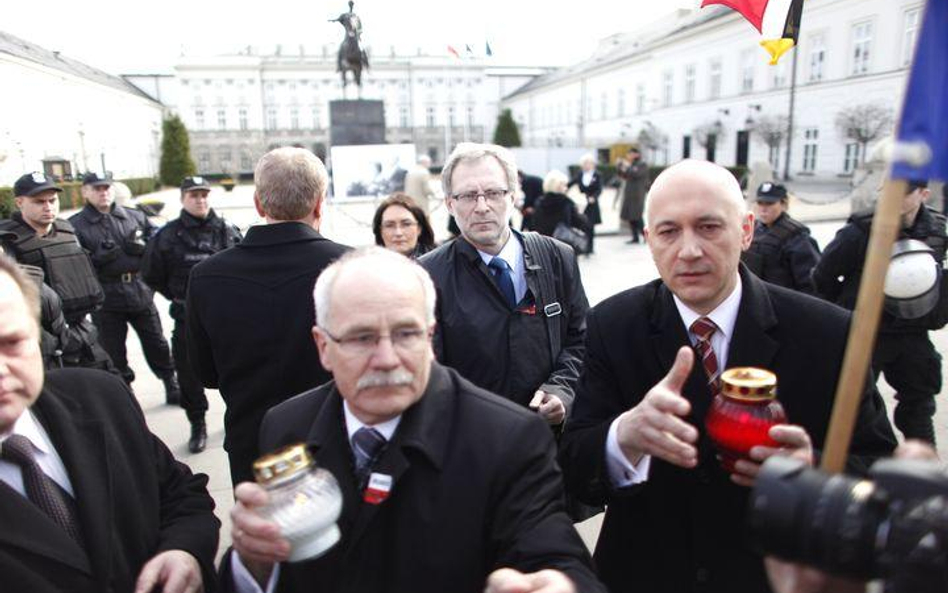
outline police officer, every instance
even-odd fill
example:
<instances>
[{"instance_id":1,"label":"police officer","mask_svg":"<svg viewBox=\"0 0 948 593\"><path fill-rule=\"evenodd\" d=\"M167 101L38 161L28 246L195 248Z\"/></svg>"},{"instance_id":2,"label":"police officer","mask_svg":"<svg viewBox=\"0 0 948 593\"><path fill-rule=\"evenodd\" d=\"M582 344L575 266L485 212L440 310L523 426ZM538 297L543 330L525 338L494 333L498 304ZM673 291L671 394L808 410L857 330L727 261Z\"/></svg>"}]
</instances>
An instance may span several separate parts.
<instances>
[{"instance_id":1,"label":"police officer","mask_svg":"<svg viewBox=\"0 0 948 593\"><path fill-rule=\"evenodd\" d=\"M47 326L46 321L53 322L55 318L44 319L44 358L48 368L63 366L82 366L115 371L108 354L99 344L97 329L88 315L103 304L104 295L88 256L78 242L74 229L68 222L57 217L59 212L59 193L63 190L50 178L40 171L22 175L14 184L15 203L18 209L8 220L0 221L0 229L5 249L22 265L35 268L37 277L41 278L59 298L43 293L44 313L47 309L46 304L55 301L66 327Z\"/></svg>"},{"instance_id":2,"label":"police officer","mask_svg":"<svg viewBox=\"0 0 948 593\"><path fill-rule=\"evenodd\" d=\"M819 249L807 226L792 218L788 212L788 191L783 185L765 181L757 190L756 207L757 220L752 245L742 255L742 260L759 278L774 284L810 294L814 293L810 272L820 259Z\"/></svg>"},{"instance_id":3,"label":"police officer","mask_svg":"<svg viewBox=\"0 0 948 593\"><path fill-rule=\"evenodd\" d=\"M938 329L944 322L932 320L945 317L942 310L917 319L902 319L887 311L883 311L873 357L873 368L876 380L881 372L896 391L897 404L894 411L894 423L907 439L916 438L934 444L935 437L932 419L936 407L934 396L942 390L941 359L928 336L928 329ZM873 215L871 211L852 216L826 248L820 261L813 271L813 281L819 295L849 309L855 306ZM946 235L946 218L923 204L929 193L926 181L912 181L902 202L900 239L915 239L924 242L933 249L933 255L940 266L944 264L948 242ZM944 298L937 307L944 308Z\"/></svg>"},{"instance_id":4,"label":"police officer","mask_svg":"<svg viewBox=\"0 0 948 593\"><path fill-rule=\"evenodd\" d=\"M110 177L103 177L96 173L89 173L84 176L81 190L86 203L83 209L70 218L82 246L89 252L105 294L104 305L92 316L101 334L102 344L129 386L136 376L128 365L126 353L127 324L131 324L140 338L147 363L151 369L164 383L167 404L177 404L181 399L168 345L163 335L159 315L154 305L152 291L141 279L139 272L147 241L156 229L143 213L114 204Z\"/></svg>"},{"instance_id":5,"label":"police officer","mask_svg":"<svg viewBox=\"0 0 948 593\"><path fill-rule=\"evenodd\" d=\"M186 177L181 184L181 197L182 209L178 218L167 223L149 243L142 264L142 276L146 283L171 301L170 313L175 323L172 335L172 352L181 390L181 403L191 424L190 451L195 454L205 449L207 437L205 419L208 403L201 383L190 366L187 357L185 306L189 274L192 267L210 256L239 242L241 237L238 229L228 223L211 209L208 202L210 187L203 177Z\"/></svg>"}]
</instances>

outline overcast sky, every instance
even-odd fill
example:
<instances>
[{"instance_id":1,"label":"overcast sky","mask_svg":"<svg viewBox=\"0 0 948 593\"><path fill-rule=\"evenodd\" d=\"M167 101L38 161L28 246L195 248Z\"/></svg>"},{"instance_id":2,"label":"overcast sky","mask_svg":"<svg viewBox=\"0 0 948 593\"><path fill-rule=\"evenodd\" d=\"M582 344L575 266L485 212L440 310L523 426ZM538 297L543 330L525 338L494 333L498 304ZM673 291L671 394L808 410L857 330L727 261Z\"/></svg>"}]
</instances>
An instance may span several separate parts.
<instances>
[{"instance_id":1,"label":"overcast sky","mask_svg":"<svg viewBox=\"0 0 948 593\"><path fill-rule=\"evenodd\" d=\"M342 26L326 21L347 10L346 0L268 0L260 3L237 0L77 0L9 1L2 11L1 30L112 73L169 71L180 55L215 55L236 52L249 45L270 49L282 43L285 53L298 54L300 43L315 51L324 43L339 44ZM697 8L701 0L636 1L632 0L579 0L563 2L532 0L356 0L355 11L363 19L363 40L377 52L387 53L392 44L405 53L419 46L430 52L443 52L449 43L462 51L466 43L481 55L488 40L498 63L563 66L589 57L599 39L617 32L632 31L680 7Z\"/></svg>"}]
</instances>

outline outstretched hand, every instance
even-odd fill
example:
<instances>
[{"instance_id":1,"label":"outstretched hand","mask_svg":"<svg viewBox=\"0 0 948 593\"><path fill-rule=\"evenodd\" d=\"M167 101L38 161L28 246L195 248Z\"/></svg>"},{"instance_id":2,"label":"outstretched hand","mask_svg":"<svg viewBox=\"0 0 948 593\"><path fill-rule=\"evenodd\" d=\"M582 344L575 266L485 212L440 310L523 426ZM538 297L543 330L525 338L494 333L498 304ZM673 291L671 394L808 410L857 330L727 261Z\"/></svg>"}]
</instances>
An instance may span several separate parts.
<instances>
[{"instance_id":1,"label":"outstretched hand","mask_svg":"<svg viewBox=\"0 0 948 593\"><path fill-rule=\"evenodd\" d=\"M631 463L635 464L646 454L654 456L681 467L692 468L697 465L697 451L695 444L699 436L697 429L681 418L691 413L691 406L681 393L694 365L694 351L685 345L678 352L673 365L666 376L649 391L640 403L620 416L617 435L619 446Z\"/></svg>"}]
</instances>

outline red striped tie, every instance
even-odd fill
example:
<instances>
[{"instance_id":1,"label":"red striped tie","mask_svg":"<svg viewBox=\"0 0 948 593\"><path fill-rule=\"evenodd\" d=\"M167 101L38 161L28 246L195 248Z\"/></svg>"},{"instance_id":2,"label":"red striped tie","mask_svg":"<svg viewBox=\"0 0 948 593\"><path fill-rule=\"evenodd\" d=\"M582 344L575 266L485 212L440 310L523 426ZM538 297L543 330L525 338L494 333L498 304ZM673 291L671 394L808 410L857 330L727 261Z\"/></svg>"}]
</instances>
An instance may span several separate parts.
<instances>
[{"instance_id":1,"label":"red striped tie","mask_svg":"<svg viewBox=\"0 0 948 593\"><path fill-rule=\"evenodd\" d=\"M690 330L697 339L695 347L700 357L708 379L708 385L714 395L718 394L719 386L719 371L718 362L710 341L711 337L718 328L708 317L700 317L691 325Z\"/></svg>"}]
</instances>

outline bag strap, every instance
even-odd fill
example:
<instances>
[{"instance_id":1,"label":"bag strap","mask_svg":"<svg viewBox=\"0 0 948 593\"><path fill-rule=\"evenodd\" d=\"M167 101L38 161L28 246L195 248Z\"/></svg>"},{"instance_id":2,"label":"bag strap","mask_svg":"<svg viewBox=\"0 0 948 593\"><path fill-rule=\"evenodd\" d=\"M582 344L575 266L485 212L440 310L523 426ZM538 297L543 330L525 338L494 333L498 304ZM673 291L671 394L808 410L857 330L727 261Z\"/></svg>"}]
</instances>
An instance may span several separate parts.
<instances>
[{"instance_id":1,"label":"bag strap","mask_svg":"<svg viewBox=\"0 0 948 593\"><path fill-rule=\"evenodd\" d=\"M546 308L555 304L559 304L559 314L554 313L552 317L561 317L567 314L554 281L554 252L557 248L552 241L535 232L524 232L522 235L526 251L535 258L541 269L541 273L536 274L540 295L538 305L542 304L542 313L547 319L546 325L548 330L549 346L551 357L551 364L555 365L561 346L562 319L552 319Z\"/></svg>"}]
</instances>

